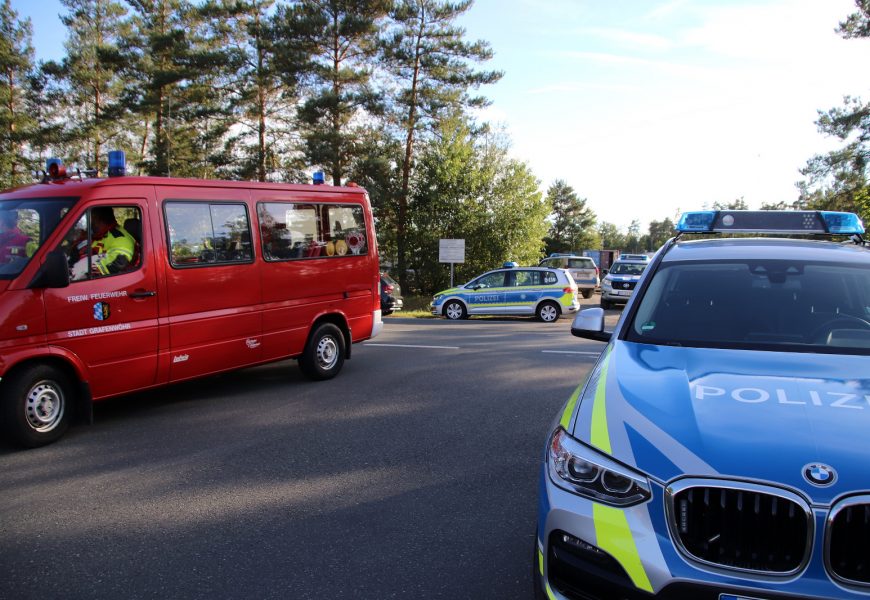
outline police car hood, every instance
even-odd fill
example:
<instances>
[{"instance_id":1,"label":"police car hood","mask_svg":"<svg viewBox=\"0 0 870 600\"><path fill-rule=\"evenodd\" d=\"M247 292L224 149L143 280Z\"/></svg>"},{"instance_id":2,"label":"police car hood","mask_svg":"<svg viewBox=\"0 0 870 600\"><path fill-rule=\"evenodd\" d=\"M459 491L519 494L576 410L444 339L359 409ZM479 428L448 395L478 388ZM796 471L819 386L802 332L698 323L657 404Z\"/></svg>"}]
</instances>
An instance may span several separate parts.
<instances>
[{"instance_id":1,"label":"police car hood","mask_svg":"<svg viewBox=\"0 0 870 600\"><path fill-rule=\"evenodd\" d=\"M818 501L828 500L845 491L870 488L870 471L866 467L870 429L870 373L867 356L666 347L616 341L607 359L606 412L614 456L664 482L685 473L702 476L723 476L777 482L801 489ZM825 487L811 486L802 475L807 466L818 463L832 467L838 475L834 483Z\"/></svg>"}]
</instances>

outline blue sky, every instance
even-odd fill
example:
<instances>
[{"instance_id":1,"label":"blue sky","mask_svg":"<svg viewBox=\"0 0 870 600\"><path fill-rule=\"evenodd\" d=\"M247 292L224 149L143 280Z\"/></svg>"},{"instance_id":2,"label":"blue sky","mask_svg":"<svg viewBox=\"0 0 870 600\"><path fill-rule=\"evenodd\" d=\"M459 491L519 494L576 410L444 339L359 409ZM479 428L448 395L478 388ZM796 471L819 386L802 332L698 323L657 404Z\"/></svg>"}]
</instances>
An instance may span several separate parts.
<instances>
[{"instance_id":1,"label":"blue sky","mask_svg":"<svg viewBox=\"0 0 870 600\"><path fill-rule=\"evenodd\" d=\"M513 141L513 155L529 163L544 189L557 179L565 179L603 220L625 228L634 218L646 223L674 216L678 210L690 210L742 197L755 209L763 202L794 201L800 169L811 155L833 148L835 142L816 133L817 110L839 105L844 95L867 97L870 86L870 40L842 40L833 29L856 8L851 0L479 0L461 21L470 38L489 40L496 56L487 66L506 72L500 83L482 90L493 102L480 116L504 126ZM56 15L61 9L59 0L12 0L13 9L33 20L35 49L39 58L61 58L65 31Z\"/></svg>"}]
</instances>

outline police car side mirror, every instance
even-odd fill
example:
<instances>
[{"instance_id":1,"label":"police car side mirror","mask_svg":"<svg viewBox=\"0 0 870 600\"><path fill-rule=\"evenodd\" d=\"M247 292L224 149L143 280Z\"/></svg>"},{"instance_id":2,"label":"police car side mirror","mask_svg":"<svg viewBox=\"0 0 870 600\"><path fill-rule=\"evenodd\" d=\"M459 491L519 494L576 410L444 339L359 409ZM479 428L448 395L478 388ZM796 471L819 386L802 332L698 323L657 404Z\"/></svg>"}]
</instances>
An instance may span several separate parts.
<instances>
[{"instance_id":1,"label":"police car side mirror","mask_svg":"<svg viewBox=\"0 0 870 600\"><path fill-rule=\"evenodd\" d=\"M45 260L28 286L29 289L38 288L67 288L70 282L69 277L69 268L66 255L63 251L58 249L50 252L45 256Z\"/></svg>"},{"instance_id":2,"label":"police car side mirror","mask_svg":"<svg viewBox=\"0 0 870 600\"><path fill-rule=\"evenodd\" d=\"M604 331L604 309L596 307L583 310L576 316L572 324L571 332L574 336L597 341L607 342L611 340L612 332Z\"/></svg>"}]
</instances>

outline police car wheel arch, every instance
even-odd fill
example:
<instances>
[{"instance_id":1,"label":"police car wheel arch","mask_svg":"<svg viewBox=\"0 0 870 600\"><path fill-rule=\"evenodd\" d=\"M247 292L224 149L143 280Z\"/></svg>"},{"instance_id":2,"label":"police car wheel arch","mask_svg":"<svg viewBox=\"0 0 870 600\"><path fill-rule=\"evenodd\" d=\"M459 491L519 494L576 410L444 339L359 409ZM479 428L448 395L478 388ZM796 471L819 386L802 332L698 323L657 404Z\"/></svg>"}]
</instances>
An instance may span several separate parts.
<instances>
[{"instance_id":1,"label":"police car wheel arch","mask_svg":"<svg viewBox=\"0 0 870 600\"><path fill-rule=\"evenodd\" d=\"M451 320L460 320L465 318L468 314L468 310L465 304L462 300L455 298L444 301L442 313L445 317Z\"/></svg>"}]
</instances>

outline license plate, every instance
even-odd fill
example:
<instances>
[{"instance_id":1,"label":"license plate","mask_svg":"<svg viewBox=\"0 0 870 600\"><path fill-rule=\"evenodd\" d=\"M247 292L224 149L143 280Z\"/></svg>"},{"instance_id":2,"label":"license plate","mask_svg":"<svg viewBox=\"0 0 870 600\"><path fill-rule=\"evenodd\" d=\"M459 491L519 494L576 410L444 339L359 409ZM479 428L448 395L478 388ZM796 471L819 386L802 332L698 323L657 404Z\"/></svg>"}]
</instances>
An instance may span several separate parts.
<instances>
[{"instance_id":1,"label":"license plate","mask_svg":"<svg viewBox=\"0 0 870 600\"><path fill-rule=\"evenodd\" d=\"M740 595L724 594L719 594L719 600L765 600L765 599L754 597L749 597Z\"/></svg>"}]
</instances>

